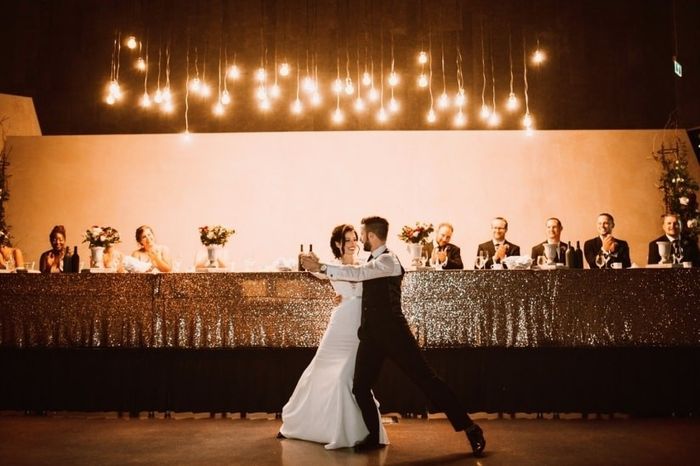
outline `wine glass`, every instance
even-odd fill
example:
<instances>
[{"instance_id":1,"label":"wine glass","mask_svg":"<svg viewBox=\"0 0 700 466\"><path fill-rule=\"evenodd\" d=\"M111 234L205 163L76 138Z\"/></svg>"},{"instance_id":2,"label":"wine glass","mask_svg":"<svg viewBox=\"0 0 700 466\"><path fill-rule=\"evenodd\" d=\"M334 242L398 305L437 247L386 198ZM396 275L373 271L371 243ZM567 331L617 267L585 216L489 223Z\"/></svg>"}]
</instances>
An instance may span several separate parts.
<instances>
[{"instance_id":1,"label":"wine glass","mask_svg":"<svg viewBox=\"0 0 700 466\"><path fill-rule=\"evenodd\" d=\"M476 269L481 270L485 266L486 260L485 256L481 255L480 255L475 258L475 265Z\"/></svg>"},{"instance_id":2,"label":"wine glass","mask_svg":"<svg viewBox=\"0 0 700 466\"><path fill-rule=\"evenodd\" d=\"M602 253L598 253L598 254L595 259L595 264L596 264L598 268L604 268L605 264L606 266L607 261L605 257Z\"/></svg>"},{"instance_id":3,"label":"wine glass","mask_svg":"<svg viewBox=\"0 0 700 466\"><path fill-rule=\"evenodd\" d=\"M547 262L547 260L546 256L542 255L539 255L537 258L537 265L539 268L543 268Z\"/></svg>"},{"instance_id":4,"label":"wine glass","mask_svg":"<svg viewBox=\"0 0 700 466\"><path fill-rule=\"evenodd\" d=\"M427 263L429 259L429 255L427 250L423 249L421 253L421 255L420 259L422 267L425 268Z\"/></svg>"},{"instance_id":5,"label":"wine glass","mask_svg":"<svg viewBox=\"0 0 700 466\"><path fill-rule=\"evenodd\" d=\"M440 262L437 256L437 254L433 254L430 258L430 266L436 270L440 270L441 268Z\"/></svg>"},{"instance_id":6,"label":"wine glass","mask_svg":"<svg viewBox=\"0 0 700 466\"><path fill-rule=\"evenodd\" d=\"M673 249L673 258L674 264L680 264L682 259L683 259L683 250L681 246L680 245L676 245Z\"/></svg>"}]
</instances>

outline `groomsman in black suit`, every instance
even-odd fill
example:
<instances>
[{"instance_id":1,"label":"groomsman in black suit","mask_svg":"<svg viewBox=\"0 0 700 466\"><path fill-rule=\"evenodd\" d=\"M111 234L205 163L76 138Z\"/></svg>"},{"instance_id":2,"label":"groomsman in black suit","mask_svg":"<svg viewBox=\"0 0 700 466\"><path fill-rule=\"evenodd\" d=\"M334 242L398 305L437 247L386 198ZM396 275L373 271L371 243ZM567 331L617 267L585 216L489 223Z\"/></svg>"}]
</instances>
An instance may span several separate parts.
<instances>
[{"instance_id":1,"label":"groomsman in black suit","mask_svg":"<svg viewBox=\"0 0 700 466\"><path fill-rule=\"evenodd\" d=\"M450 242L454 230L452 225L448 223L441 223L438 227L435 242L426 244L424 247L431 258L435 255L435 258L441 263L446 264L441 267L445 270L459 270L463 269L463 264L461 256L460 248Z\"/></svg>"},{"instance_id":2,"label":"groomsman in black suit","mask_svg":"<svg viewBox=\"0 0 700 466\"><path fill-rule=\"evenodd\" d=\"M627 242L613 237L612 232L615 225L613 216L608 213L601 213L597 219L597 228L599 235L595 238L586 241L584 245L584 254L588 264L591 269L602 268L611 268L612 264L616 262L622 263L622 268L629 268L631 265L630 252L629 247ZM596 257L601 254L608 260L601 268L596 263Z\"/></svg>"},{"instance_id":3,"label":"groomsman in black suit","mask_svg":"<svg viewBox=\"0 0 700 466\"><path fill-rule=\"evenodd\" d=\"M520 256L520 251L519 246L509 242L505 238L508 228L508 223L506 219L502 217L496 217L491 221L492 236L492 240L483 243L478 246L477 256L485 254L488 258L484 268L488 269L495 263L500 264L505 257L512 256Z\"/></svg>"},{"instance_id":4,"label":"groomsman in black suit","mask_svg":"<svg viewBox=\"0 0 700 466\"><path fill-rule=\"evenodd\" d=\"M677 214L665 214L663 218L662 228L664 232L663 235L649 243L648 256L647 264L658 264L661 260L656 242L670 242L672 253L680 248L682 252L681 262L691 261L694 267L700 267L700 255L697 242L685 237L681 234L680 219Z\"/></svg>"},{"instance_id":5,"label":"groomsman in black suit","mask_svg":"<svg viewBox=\"0 0 700 466\"><path fill-rule=\"evenodd\" d=\"M545 255L544 250L544 244L556 244L558 247L558 254L554 261L557 263L565 263L565 254L568 247L566 243L561 242L560 238L563 227L560 220L553 217L546 220L546 241L537 245L532 248L531 255L533 261L536 261L537 257Z\"/></svg>"},{"instance_id":6,"label":"groomsman in black suit","mask_svg":"<svg viewBox=\"0 0 700 466\"><path fill-rule=\"evenodd\" d=\"M379 444L379 418L371 389L375 386L385 359L390 359L421 389L437 408L445 412L455 431L464 431L475 455L480 456L486 444L481 428L470 419L465 408L450 388L436 374L427 362L412 333L401 308L401 288L404 271L397 256L387 249L388 222L380 217L369 217L362 220L361 238L365 251L371 252L369 261L359 266L344 266L320 263L317 257L311 253L300 256L304 270L326 274L332 280L363 282L363 289L361 319L358 335L360 341L357 352L353 385L353 392L369 434L363 441L355 445L355 451L361 452L382 448L386 445Z\"/></svg>"}]
</instances>

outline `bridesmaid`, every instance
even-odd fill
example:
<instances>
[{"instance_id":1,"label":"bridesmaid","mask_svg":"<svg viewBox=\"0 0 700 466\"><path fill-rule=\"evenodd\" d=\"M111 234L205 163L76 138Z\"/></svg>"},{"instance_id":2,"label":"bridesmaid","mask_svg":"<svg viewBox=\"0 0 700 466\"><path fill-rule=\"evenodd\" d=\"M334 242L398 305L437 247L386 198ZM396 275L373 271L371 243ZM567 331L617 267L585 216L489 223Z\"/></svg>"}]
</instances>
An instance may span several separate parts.
<instances>
[{"instance_id":1,"label":"bridesmaid","mask_svg":"<svg viewBox=\"0 0 700 466\"><path fill-rule=\"evenodd\" d=\"M4 231L0 230L0 269L7 269L11 258L14 263L15 268L20 268L24 267L23 255L20 249L12 247L10 239Z\"/></svg>"},{"instance_id":2,"label":"bridesmaid","mask_svg":"<svg viewBox=\"0 0 700 466\"><path fill-rule=\"evenodd\" d=\"M55 225L52 230L49 237L52 249L43 253L40 258L39 265L41 273L58 273L62 272L63 266L63 258L66 251L66 231L64 225Z\"/></svg>"}]
</instances>

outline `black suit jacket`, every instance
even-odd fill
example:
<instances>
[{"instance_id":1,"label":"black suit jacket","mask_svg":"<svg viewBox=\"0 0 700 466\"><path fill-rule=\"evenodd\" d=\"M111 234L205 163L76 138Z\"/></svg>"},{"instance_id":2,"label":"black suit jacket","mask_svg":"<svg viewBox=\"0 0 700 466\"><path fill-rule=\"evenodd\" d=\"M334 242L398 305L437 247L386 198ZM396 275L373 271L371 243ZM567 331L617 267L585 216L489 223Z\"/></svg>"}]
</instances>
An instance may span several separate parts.
<instances>
[{"instance_id":1,"label":"black suit jacket","mask_svg":"<svg viewBox=\"0 0 700 466\"><path fill-rule=\"evenodd\" d=\"M449 243L443 247L447 254L447 261L443 269L446 270L460 270L464 268L461 256L460 248L453 244ZM432 242L425 245L424 247L428 254L428 257L431 257L434 248L434 244Z\"/></svg>"},{"instance_id":2,"label":"black suit jacket","mask_svg":"<svg viewBox=\"0 0 700 466\"><path fill-rule=\"evenodd\" d=\"M611 268L611 264L615 262L621 262L624 269L631 266L630 252L629 247L627 242L621 239L615 238L615 242L617 243L616 253L612 256L604 268ZM595 264L595 259L602 247L602 242L601 237L597 236L594 238L586 241L584 245L584 254L590 269L595 269L600 268Z\"/></svg>"},{"instance_id":3,"label":"black suit jacket","mask_svg":"<svg viewBox=\"0 0 700 466\"><path fill-rule=\"evenodd\" d=\"M543 256L545 255L544 250L544 246L545 242L535 245L532 249L531 254L531 258L536 262L537 257L542 255ZM565 243L560 241L559 246L559 255L555 262L558 263L565 263L565 254L569 246Z\"/></svg>"},{"instance_id":4,"label":"black suit jacket","mask_svg":"<svg viewBox=\"0 0 700 466\"><path fill-rule=\"evenodd\" d=\"M484 267L486 269L490 268L493 263L493 257L495 254L495 247L493 241L489 239L489 241L479 244L476 256L480 255L480 251L485 251L489 258ZM505 240L504 243L509 246L506 253L506 257L513 256L520 256L520 251L519 246L509 242L510 241Z\"/></svg>"},{"instance_id":5,"label":"black suit jacket","mask_svg":"<svg viewBox=\"0 0 700 466\"><path fill-rule=\"evenodd\" d=\"M683 250L683 256L680 262L691 261L694 267L700 267L700 254L697 243L686 237L681 237L681 246ZM657 241L669 241L667 236L665 234L649 243L648 256L647 264L657 264L660 262L661 258L658 251Z\"/></svg>"}]
</instances>

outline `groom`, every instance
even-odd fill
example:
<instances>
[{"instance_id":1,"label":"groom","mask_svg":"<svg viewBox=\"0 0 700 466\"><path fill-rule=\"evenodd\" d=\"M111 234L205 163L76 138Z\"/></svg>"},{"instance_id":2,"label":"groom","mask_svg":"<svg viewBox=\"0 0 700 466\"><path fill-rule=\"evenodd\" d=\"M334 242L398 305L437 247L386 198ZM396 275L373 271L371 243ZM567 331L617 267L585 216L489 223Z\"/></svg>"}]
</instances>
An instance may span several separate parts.
<instances>
[{"instance_id":1,"label":"groom","mask_svg":"<svg viewBox=\"0 0 700 466\"><path fill-rule=\"evenodd\" d=\"M370 217L362 219L361 238L365 251L372 251L368 262L358 267L323 264L312 253L302 256L302 265L307 271L324 273L332 280L363 281L363 289L361 324L358 331L360 342L357 353L353 385L353 392L370 435L355 446L355 451L366 451L384 447L379 441L379 418L371 391L377 380L385 358L392 360L426 395L436 407L445 412L455 431L464 431L475 455L480 456L486 446L482 430L469 417L466 410L449 387L439 378L428 364L419 348L403 314L401 306L401 286L404 270L396 256L385 245L388 232L388 221L380 217Z\"/></svg>"}]
</instances>

